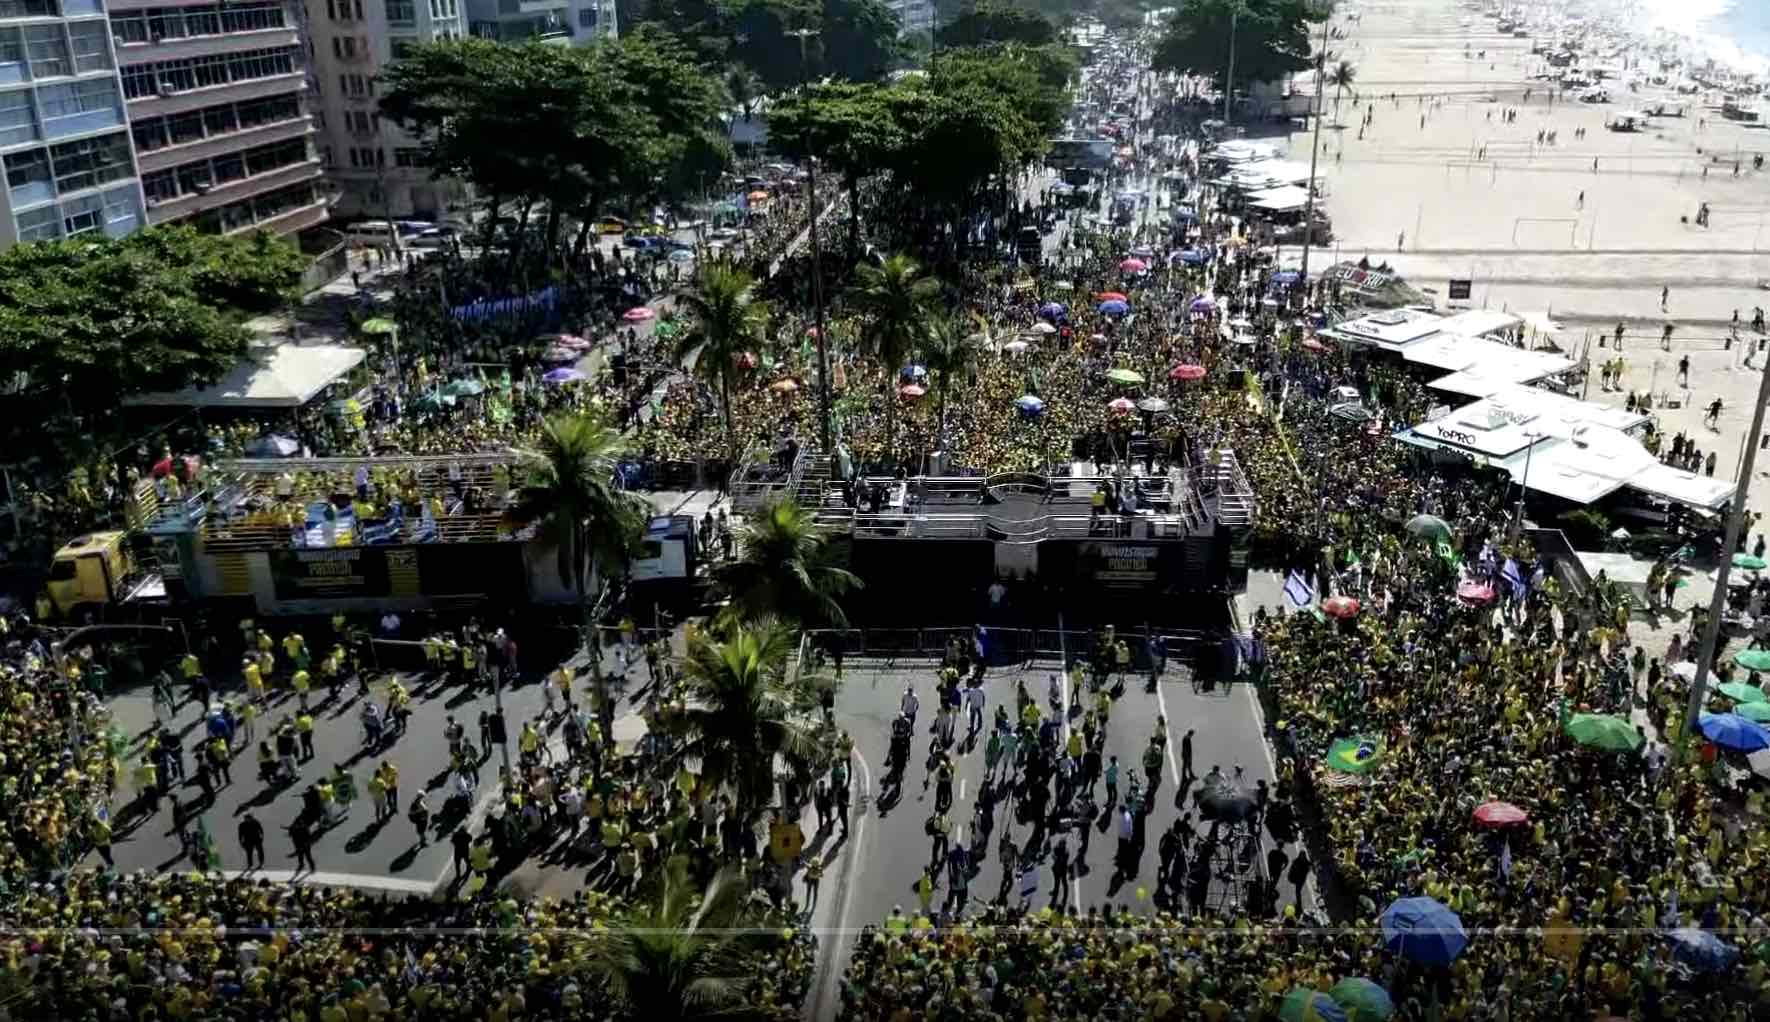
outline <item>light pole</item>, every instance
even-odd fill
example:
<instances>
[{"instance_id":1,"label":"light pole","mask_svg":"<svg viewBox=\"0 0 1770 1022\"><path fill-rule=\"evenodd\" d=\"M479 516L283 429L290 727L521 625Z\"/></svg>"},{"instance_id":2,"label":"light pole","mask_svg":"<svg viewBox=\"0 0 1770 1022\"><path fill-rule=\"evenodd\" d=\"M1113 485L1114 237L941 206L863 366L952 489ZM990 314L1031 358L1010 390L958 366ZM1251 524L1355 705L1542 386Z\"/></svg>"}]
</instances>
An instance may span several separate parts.
<instances>
[{"instance_id":1,"label":"light pole","mask_svg":"<svg viewBox=\"0 0 1770 1022\"><path fill-rule=\"evenodd\" d=\"M1330 20L1324 17L1321 47L1317 60L1315 108L1315 122L1312 144L1309 180L1306 185L1307 193L1305 212L1304 236L1299 283L1304 290L1304 309L1307 314L1309 290L1309 263L1313 233L1313 215L1316 189L1315 184L1322 119L1322 107L1325 90L1325 64L1329 34Z\"/></svg>"},{"instance_id":2,"label":"light pole","mask_svg":"<svg viewBox=\"0 0 1770 1022\"><path fill-rule=\"evenodd\" d=\"M1766 402L1770 400L1770 361L1767 360L1754 407L1752 426L1742 441L1744 448L1714 588L1686 711L1676 741L1673 762L1682 763L1690 732L1696 722L1704 704L1709 666L1713 659L1718 641L1721 621L1727 598L1727 586L1733 552L1738 543L1743 524L1747 488L1751 479L1763 424Z\"/></svg>"},{"instance_id":3,"label":"light pole","mask_svg":"<svg viewBox=\"0 0 1770 1022\"><path fill-rule=\"evenodd\" d=\"M1225 87L1223 119L1226 129L1230 122L1230 102L1233 90L1233 78L1235 62L1235 39L1240 5L1238 2L1231 10L1230 29L1228 39L1228 56Z\"/></svg>"},{"instance_id":4,"label":"light pole","mask_svg":"<svg viewBox=\"0 0 1770 1022\"><path fill-rule=\"evenodd\" d=\"M807 156L809 203L809 236L812 261L812 289L819 370L820 426L821 451L825 456L833 457L830 376L821 273L821 248L818 229L818 202L816 179L815 130L806 136L809 150ZM809 68L807 54L807 40L819 33L811 28L802 28L792 32L800 41L804 86L809 93Z\"/></svg>"}]
</instances>

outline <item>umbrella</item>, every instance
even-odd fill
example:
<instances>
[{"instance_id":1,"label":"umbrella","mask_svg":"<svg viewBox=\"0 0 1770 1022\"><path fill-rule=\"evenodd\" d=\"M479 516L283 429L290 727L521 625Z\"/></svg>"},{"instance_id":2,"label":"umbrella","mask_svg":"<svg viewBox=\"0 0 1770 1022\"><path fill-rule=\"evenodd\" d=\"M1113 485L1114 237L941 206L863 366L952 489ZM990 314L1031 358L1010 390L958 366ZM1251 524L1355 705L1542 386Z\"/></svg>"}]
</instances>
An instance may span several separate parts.
<instances>
[{"instance_id":1,"label":"umbrella","mask_svg":"<svg viewBox=\"0 0 1770 1022\"><path fill-rule=\"evenodd\" d=\"M1762 671L1770 670L1770 650L1748 648L1741 651L1734 656L1734 662L1745 669Z\"/></svg>"},{"instance_id":2,"label":"umbrella","mask_svg":"<svg viewBox=\"0 0 1770 1022\"><path fill-rule=\"evenodd\" d=\"M575 350L561 346L551 346L543 354L543 361L550 363L571 362L581 357L581 353Z\"/></svg>"},{"instance_id":3,"label":"umbrella","mask_svg":"<svg viewBox=\"0 0 1770 1022\"><path fill-rule=\"evenodd\" d=\"M1457 588L1457 594L1459 598L1472 603L1485 603L1495 598L1495 592L1492 585L1470 580L1459 584Z\"/></svg>"},{"instance_id":4,"label":"umbrella","mask_svg":"<svg viewBox=\"0 0 1770 1022\"><path fill-rule=\"evenodd\" d=\"M1202 265L1207 261L1208 253L1205 249L1194 249L1182 250L1176 257L1185 265Z\"/></svg>"},{"instance_id":5,"label":"umbrella","mask_svg":"<svg viewBox=\"0 0 1770 1022\"><path fill-rule=\"evenodd\" d=\"M667 257L668 261L681 264L691 263L695 257L693 252L685 249L675 249Z\"/></svg>"},{"instance_id":6,"label":"umbrella","mask_svg":"<svg viewBox=\"0 0 1770 1022\"><path fill-rule=\"evenodd\" d=\"M1334 596L1323 600L1321 604L1322 611L1328 615L1342 620L1351 618L1357 615L1361 605L1357 599L1347 596Z\"/></svg>"},{"instance_id":7,"label":"umbrella","mask_svg":"<svg viewBox=\"0 0 1770 1022\"><path fill-rule=\"evenodd\" d=\"M1055 321L1067 314L1068 309L1063 303L1055 302L1047 302L1038 309L1039 315Z\"/></svg>"},{"instance_id":8,"label":"umbrella","mask_svg":"<svg viewBox=\"0 0 1770 1022\"><path fill-rule=\"evenodd\" d=\"M758 202L768 200L770 196L768 192L760 190L749 192L747 198L751 201Z\"/></svg>"},{"instance_id":9,"label":"umbrella","mask_svg":"<svg viewBox=\"0 0 1770 1022\"><path fill-rule=\"evenodd\" d=\"M441 392L446 397L453 397L474 396L484 392L485 386L481 381L468 377L451 381L443 386Z\"/></svg>"},{"instance_id":10,"label":"umbrella","mask_svg":"<svg viewBox=\"0 0 1770 1022\"><path fill-rule=\"evenodd\" d=\"M1117 383L1127 385L1136 385L1144 382L1144 377L1139 373L1133 370L1122 368L1117 368L1109 371L1105 374L1107 380Z\"/></svg>"},{"instance_id":11,"label":"umbrella","mask_svg":"<svg viewBox=\"0 0 1770 1022\"><path fill-rule=\"evenodd\" d=\"M1201 365L1189 363L1184 363L1174 366L1170 371L1170 379L1174 380L1195 381L1203 378L1206 374L1206 369Z\"/></svg>"},{"instance_id":12,"label":"umbrella","mask_svg":"<svg viewBox=\"0 0 1770 1022\"><path fill-rule=\"evenodd\" d=\"M1337 1003L1350 1011L1352 1018L1358 1022L1373 1020L1380 1022L1392 1016L1395 1009L1392 999L1385 989L1370 979L1359 977L1350 977L1342 980L1329 990L1328 995Z\"/></svg>"},{"instance_id":13,"label":"umbrella","mask_svg":"<svg viewBox=\"0 0 1770 1022\"><path fill-rule=\"evenodd\" d=\"M1742 752L1751 752L1770 747L1770 731L1760 724L1735 713L1712 714L1703 712L1699 717L1698 728L1709 740L1724 748Z\"/></svg>"},{"instance_id":14,"label":"umbrella","mask_svg":"<svg viewBox=\"0 0 1770 1022\"><path fill-rule=\"evenodd\" d=\"M1003 345L1003 351L1013 354L1019 354L1028 350L1031 346L1026 340L1015 340Z\"/></svg>"},{"instance_id":15,"label":"umbrella","mask_svg":"<svg viewBox=\"0 0 1770 1022\"><path fill-rule=\"evenodd\" d=\"M1166 400L1156 397L1147 397L1137 402L1136 407L1143 412L1158 413L1167 411L1170 406Z\"/></svg>"},{"instance_id":16,"label":"umbrella","mask_svg":"<svg viewBox=\"0 0 1770 1022\"><path fill-rule=\"evenodd\" d=\"M1044 401L1036 395L1026 394L1015 400L1015 407L1026 417L1031 418L1040 415L1044 407Z\"/></svg>"},{"instance_id":17,"label":"umbrella","mask_svg":"<svg viewBox=\"0 0 1770 1022\"><path fill-rule=\"evenodd\" d=\"M1305 349L1314 352L1326 351L1326 346L1320 341L1313 337L1304 340L1301 346Z\"/></svg>"},{"instance_id":18,"label":"umbrella","mask_svg":"<svg viewBox=\"0 0 1770 1022\"><path fill-rule=\"evenodd\" d=\"M1055 326L1048 322L1039 322L1029 329L1028 333L1038 335L1049 335L1056 334L1057 330Z\"/></svg>"},{"instance_id":19,"label":"umbrella","mask_svg":"<svg viewBox=\"0 0 1770 1022\"><path fill-rule=\"evenodd\" d=\"M1144 260L1136 258L1127 258L1119 263L1119 268L1126 273L1141 273L1148 269L1148 265Z\"/></svg>"},{"instance_id":20,"label":"umbrella","mask_svg":"<svg viewBox=\"0 0 1770 1022\"><path fill-rule=\"evenodd\" d=\"M1325 993L1302 987L1297 987L1290 991L1281 1004L1278 1017L1284 1022L1346 1022L1348 1016L1343 1007Z\"/></svg>"},{"instance_id":21,"label":"umbrella","mask_svg":"<svg viewBox=\"0 0 1770 1022\"><path fill-rule=\"evenodd\" d=\"M1365 774L1380 765L1383 760L1385 748L1382 740L1362 737L1350 737L1336 740L1330 748L1324 760L1329 769L1344 773Z\"/></svg>"},{"instance_id":22,"label":"umbrella","mask_svg":"<svg viewBox=\"0 0 1770 1022\"><path fill-rule=\"evenodd\" d=\"M799 389L799 385L796 380L789 378L785 378L772 383L769 389L779 393L786 393L793 392Z\"/></svg>"},{"instance_id":23,"label":"umbrella","mask_svg":"<svg viewBox=\"0 0 1770 1022\"><path fill-rule=\"evenodd\" d=\"M1608 751L1623 752L1634 752L1643 744L1644 738L1630 721L1613 715L1583 713L1571 715L1565 726L1566 733L1581 745Z\"/></svg>"},{"instance_id":24,"label":"umbrella","mask_svg":"<svg viewBox=\"0 0 1770 1022\"><path fill-rule=\"evenodd\" d=\"M907 380L917 380L926 379L928 374L927 370L924 366L917 364L904 366L900 371L900 376Z\"/></svg>"},{"instance_id":25,"label":"umbrella","mask_svg":"<svg viewBox=\"0 0 1770 1022\"><path fill-rule=\"evenodd\" d=\"M1214 310L1216 306L1215 300L1207 296L1199 296L1192 301L1189 307L1192 312L1208 312Z\"/></svg>"},{"instance_id":26,"label":"umbrella","mask_svg":"<svg viewBox=\"0 0 1770 1022\"><path fill-rule=\"evenodd\" d=\"M1390 905L1381 915L1380 922L1385 947L1390 951L1426 965L1446 965L1455 960L1467 946L1468 938L1459 917L1436 899L1425 897L1402 898Z\"/></svg>"},{"instance_id":27,"label":"umbrella","mask_svg":"<svg viewBox=\"0 0 1770 1022\"><path fill-rule=\"evenodd\" d=\"M1113 291L1107 291L1098 293L1097 298L1101 302L1112 301L1128 301L1128 296L1124 293Z\"/></svg>"},{"instance_id":28,"label":"umbrella","mask_svg":"<svg viewBox=\"0 0 1770 1022\"><path fill-rule=\"evenodd\" d=\"M561 367L549 371L542 376L543 382L556 385L571 382L581 381L586 378L584 374L575 368Z\"/></svg>"},{"instance_id":29,"label":"umbrella","mask_svg":"<svg viewBox=\"0 0 1770 1022\"><path fill-rule=\"evenodd\" d=\"M592 341L578 335L560 334L553 342L554 346L575 350L586 350L594 346Z\"/></svg>"},{"instance_id":30,"label":"umbrella","mask_svg":"<svg viewBox=\"0 0 1770 1022\"><path fill-rule=\"evenodd\" d=\"M1740 702L1734 708L1733 713L1759 723L1770 723L1770 701Z\"/></svg>"},{"instance_id":31,"label":"umbrella","mask_svg":"<svg viewBox=\"0 0 1770 1022\"><path fill-rule=\"evenodd\" d=\"M1748 570L1762 570L1770 563L1763 558L1737 552L1732 559L1732 566Z\"/></svg>"},{"instance_id":32,"label":"umbrella","mask_svg":"<svg viewBox=\"0 0 1770 1022\"><path fill-rule=\"evenodd\" d=\"M1436 541L1447 540L1452 533L1448 524L1440 518L1430 515L1422 514L1413 517L1405 525L1407 532L1416 537Z\"/></svg>"},{"instance_id":33,"label":"umbrella","mask_svg":"<svg viewBox=\"0 0 1770 1022\"><path fill-rule=\"evenodd\" d=\"M1749 703L1762 702L1766 700L1766 696L1762 689L1744 682L1726 682L1715 687L1715 691L1738 703Z\"/></svg>"},{"instance_id":34,"label":"umbrella","mask_svg":"<svg viewBox=\"0 0 1770 1022\"><path fill-rule=\"evenodd\" d=\"M1712 972L1726 970L1738 959L1739 950L1710 931L1691 927L1684 927L1673 931L1667 936L1673 945L1674 958L1680 963L1698 972Z\"/></svg>"},{"instance_id":35,"label":"umbrella","mask_svg":"<svg viewBox=\"0 0 1770 1022\"><path fill-rule=\"evenodd\" d=\"M1123 414L1127 414L1134 410L1135 406L1131 399L1123 397L1115 399L1108 403L1108 408L1113 412Z\"/></svg>"},{"instance_id":36,"label":"umbrella","mask_svg":"<svg viewBox=\"0 0 1770 1022\"><path fill-rule=\"evenodd\" d=\"M1152 247L1145 245L1142 245L1131 248L1128 255L1135 258L1146 260L1154 257L1154 251Z\"/></svg>"},{"instance_id":37,"label":"umbrella","mask_svg":"<svg viewBox=\"0 0 1770 1022\"><path fill-rule=\"evenodd\" d=\"M279 458L292 456L300 450L300 444L294 439L279 435L270 435L255 440L246 447L246 453L250 455Z\"/></svg>"},{"instance_id":38,"label":"umbrella","mask_svg":"<svg viewBox=\"0 0 1770 1022\"><path fill-rule=\"evenodd\" d=\"M1482 804L1475 809L1473 815L1474 822L1479 826L1490 827L1500 827L1515 826L1528 822L1528 812L1510 803L1499 801L1493 801Z\"/></svg>"},{"instance_id":39,"label":"umbrella","mask_svg":"<svg viewBox=\"0 0 1770 1022\"><path fill-rule=\"evenodd\" d=\"M1691 661L1681 661L1669 666L1669 673L1687 683L1694 681L1697 665Z\"/></svg>"},{"instance_id":40,"label":"umbrella","mask_svg":"<svg viewBox=\"0 0 1770 1022\"><path fill-rule=\"evenodd\" d=\"M1241 346L1255 346L1258 342L1256 337L1247 333L1237 333L1232 338L1230 344Z\"/></svg>"},{"instance_id":41,"label":"umbrella","mask_svg":"<svg viewBox=\"0 0 1770 1022\"><path fill-rule=\"evenodd\" d=\"M360 326L361 331L366 334L391 334L396 332L398 328L394 320L384 317L374 317L363 322Z\"/></svg>"},{"instance_id":42,"label":"umbrella","mask_svg":"<svg viewBox=\"0 0 1770 1022\"><path fill-rule=\"evenodd\" d=\"M639 306L627 310L623 317L626 321L633 322L640 322L650 320L655 317L655 313L649 308L643 306Z\"/></svg>"},{"instance_id":43,"label":"umbrella","mask_svg":"<svg viewBox=\"0 0 1770 1022\"><path fill-rule=\"evenodd\" d=\"M926 394L926 388L918 384L911 384L902 385L898 391L901 397L912 400L920 397Z\"/></svg>"},{"instance_id":44,"label":"umbrella","mask_svg":"<svg viewBox=\"0 0 1770 1022\"><path fill-rule=\"evenodd\" d=\"M1101 314L1110 315L1123 315L1129 312L1128 301L1114 299L1105 301L1099 305L1098 310Z\"/></svg>"}]
</instances>

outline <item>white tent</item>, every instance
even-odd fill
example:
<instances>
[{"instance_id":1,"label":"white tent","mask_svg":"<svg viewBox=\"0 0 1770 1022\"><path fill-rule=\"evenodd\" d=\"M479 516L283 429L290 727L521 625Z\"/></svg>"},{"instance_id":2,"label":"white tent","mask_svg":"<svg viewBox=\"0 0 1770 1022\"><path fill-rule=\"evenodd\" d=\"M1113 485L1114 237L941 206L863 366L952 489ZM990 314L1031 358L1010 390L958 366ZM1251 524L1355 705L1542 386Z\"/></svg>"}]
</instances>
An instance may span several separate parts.
<instances>
[{"instance_id":1,"label":"white tent","mask_svg":"<svg viewBox=\"0 0 1770 1022\"><path fill-rule=\"evenodd\" d=\"M126 405L152 406L252 408L292 408L304 405L329 385L360 364L366 356L364 349L328 344L302 345L285 343L256 346L244 361L211 386L145 394L126 399Z\"/></svg>"},{"instance_id":2,"label":"white tent","mask_svg":"<svg viewBox=\"0 0 1770 1022\"><path fill-rule=\"evenodd\" d=\"M1303 209L1308 205L1309 193L1306 189L1292 185L1287 185L1255 193L1248 197L1248 205L1260 209L1275 212L1289 212Z\"/></svg>"}]
</instances>

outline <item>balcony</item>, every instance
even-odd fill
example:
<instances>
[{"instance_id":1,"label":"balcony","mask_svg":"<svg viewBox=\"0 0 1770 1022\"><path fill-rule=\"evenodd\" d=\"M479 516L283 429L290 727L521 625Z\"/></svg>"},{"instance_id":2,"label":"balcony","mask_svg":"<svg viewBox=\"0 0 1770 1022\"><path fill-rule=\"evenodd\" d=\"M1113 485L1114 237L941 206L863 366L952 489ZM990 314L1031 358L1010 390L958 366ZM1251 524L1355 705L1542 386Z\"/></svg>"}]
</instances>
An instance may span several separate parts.
<instances>
[{"instance_id":1,"label":"balcony","mask_svg":"<svg viewBox=\"0 0 1770 1022\"><path fill-rule=\"evenodd\" d=\"M327 221L330 214L330 200L322 196L313 204L297 208L255 224L234 229L227 233L234 234L257 230L265 230L281 235L288 235Z\"/></svg>"},{"instance_id":2,"label":"balcony","mask_svg":"<svg viewBox=\"0 0 1770 1022\"><path fill-rule=\"evenodd\" d=\"M313 133L312 116L304 114L299 117L208 137L196 141L149 151L138 150L138 162L141 173L145 174L191 162L290 138L302 137Z\"/></svg>"},{"instance_id":3,"label":"balcony","mask_svg":"<svg viewBox=\"0 0 1770 1022\"><path fill-rule=\"evenodd\" d=\"M148 42L116 43L117 61L122 64L216 55L250 50L301 45L301 36L293 25L270 29L197 36L167 37Z\"/></svg>"},{"instance_id":4,"label":"balcony","mask_svg":"<svg viewBox=\"0 0 1770 1022\"><path fill-rule=\"evenodd\" d=\"M210 187L206 192L181 196L175 199L151 204L148 211L149 223L160 224L186 217L203 210L239 201L248 197L319 177L322 172L320 161L315 158L257 175Z\"/></svg>"},{"instance_id":5,"label":"balcony","mask_svg":"<svg viewBox=\"0 0 1770 1022\"><path fill-rule=\"evenodd\" d=\"M225 102L238 102L296 92L306 92L307 77L303 69L293 73L199 88L175 93L169 96L150 95L128 100L129 119L176 114Z\"/></svg>"}]
</instances>

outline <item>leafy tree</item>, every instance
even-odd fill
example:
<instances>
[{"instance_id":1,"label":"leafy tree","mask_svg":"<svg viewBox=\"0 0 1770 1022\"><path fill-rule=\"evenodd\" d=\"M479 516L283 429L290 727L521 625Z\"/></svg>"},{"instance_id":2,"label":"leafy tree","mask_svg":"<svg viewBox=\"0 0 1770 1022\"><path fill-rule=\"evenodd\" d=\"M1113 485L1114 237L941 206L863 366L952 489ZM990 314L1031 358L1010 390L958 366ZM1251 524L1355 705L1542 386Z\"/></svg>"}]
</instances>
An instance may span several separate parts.
<instances>
[{"instance_id":1,"label":"leafy tree","mask_svg":"<svg viewBox=\"0 0 1770 1022\"><path fill-rule=\"evenodd\" d=\"M766 93L765 84L752 68L740 63L734 63L727 66L722 78L722 84L734 108L732 126L735 130L735 117L740 114L746 124L751 121L758 103Z\"/></svg>"},{"instance_id":2,"label":"leafy tree","mask_svg":"<svg viewBox=\"0 0 1770 1022\"><path fill-rule=\"evenodd\" d=\"M650 510L643 498L619 488L615 480L623 440L619 433L592 415L562 413L544 420L537 448L520 456L528 476L518 491L513 517L521 523L542 522L542 532L557 552L558 577L577 596L595 684L601 688L601 649L591 616L591 575L610 581L623 574Z\"/></svg>"},{"instance_id":3,"label":"leafy tree","mask_svg":"<svg viewBox=\"0 0 1770 1022\"><path fill-rule=\"evenodd\" d=\"M1220 79L1227 75L1232 15L1234 23L1234 65L1237 82L1274 81L1311 66L1311 43L1308 26L1325 16L1311 0L1181 0L1155 47L1151 66L1158 70L1182 72Z\"/></svg>"},{"instance_id":4,"label":"leafy tree","mask_svg":"<svg viewBox=\"0 0 1770 1022\"><path fill-rule=\"evenodd\" d=\"M948 316L931 318L920 348L920 359L934 381L938 396L936 440L944 438L948 397L951 387L957 380L974 375L979 346L971 339L977 330L987 330L987 325L980 317L975 319Z\"/></svg>"},{"instance_id":5,"label":"leafy tree","mask_svg":"<svg viewBox=\"0 0 1770 1022\"><path fill-rule=\"evenodd\" d=\"M738 450L735 421L732 414L731 391L737 375L739 359L759 343L767 323L767 306L755 297L754 282L750 275L725 262L712 262L702 268L693 288L679 295L678 300L694 322L676 354L678 361L686 365L692 362L694 372L718 390L725 427L728 470L737 466Z\"/></svg>"},{"instance_id":6,"label":"leafy tree","mask_svg":"<svg viewBox=\"0 0 1770 1022\"><path fill-rule=\"evenodd\" d=\"M823 0L821 62L819 66L822 75L848 81L863 82L878 80L899 62L903 51L899 38L900 30L896 15L880 0Z\"/></svg>"},{"instance_id":7,"label":"leafy tree","mask_svg":"<svg viewBox=\"0 0 1770 1022\"><path fill-rule=\"evenodd\" d=\"M833 564L828 532L816 524L814 513L787 499L768 503L739 523L737 557L719 570L719 588L729 600L728 620L782 619L806 627L844 627L848 620L837 598L862 585L855 575Z\"/></svg>"},{"instance_id":8,"label":"leafy tree","mask_svg":"<svg viewBox=\"0 0 1770 1022\"><path fill-rule=\"evenodd\" d=\"M801 161L814 155L840 174L849 197L849 250L858 249L860 210L859 181L864 177L882 169L904 144L904 132L895 115L892 88L872 83L824 82L784 95L769 111L769 132L771 148Z\"/></svg>"},{"instance_id":9,"label":"leafy tree","mask_svg":"<svg viewBox=\"0 0 1770 1022\"><path fill-rule=\"evenodd\" d=\"M895 390L900 370L908 356L923 339L929 319L929 311L939 293L939 282L924 274L919 264L907 255L899 253L886 258L880 266L862 264L856 268L857 281L848 297L862 317L862 342L883 365L886 384L885 400L887 413L885 460L889 463L894 457L894 437L899 400Z\"/></svg>"},{"instance_id":10,"label":"leafy tree","mask_svg":"<svg viewBox=\"0 0 1770 1022\"><path fill-rule=\"evenodd\" d=\"M941 47L973 47L999 43L1016 43L1032 46L1042 46L1056 41L1056 26L1040 13L999 0L979 0L937 31L936 38Z\"/></svg>"},{"instance_id":11,"label":"leafy tree","mask_svg":"<svg viewBox=\"0 0 1770 1022\"><path fill-rule=\"evenodd\" d=\"M773 620L733 623L722 638L702 633L691 642L683 666L684 708L678 713L678 726L685 739L682 755L699 761L706 776L735 790L734 805L738 819L753 823L771 801L777 756L800 769L816 763L824 753L817 739L817 691L811 679L787 680L786 663L797 644L797 632Z\"/></svg>"},{"instance_id":12,"label":"leafy tree","mask_svg":"<svg viewBox=\"0 0 1770 1022\"><path fill-rule=\"evenodd\" d=\"M714 68L736 59L731 53L733 41L730 11L722 0L642 0L635 15L631 18L622 10L620 24L622 33L630 33L646 25L662 28L680 39L693 55L694 63L704 68Z\"/></svg>"},{"instance_id":13,"label":"leafy tree","mask_svg":"<svg viewBox=\"0 0 1770 1022\"><path fill-rule=\"evenodd\" d=\"M1327 74L1326 82L1335 88L1335 104L1334 113L1336 124L1339 119L1340 105L1343 93L1355 84L1357 73L1355 65L1346 60L1340 60Z\"/></svg>"}]
</instances>

